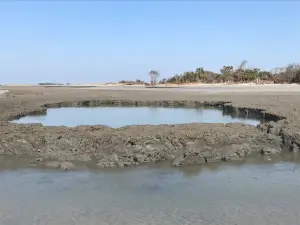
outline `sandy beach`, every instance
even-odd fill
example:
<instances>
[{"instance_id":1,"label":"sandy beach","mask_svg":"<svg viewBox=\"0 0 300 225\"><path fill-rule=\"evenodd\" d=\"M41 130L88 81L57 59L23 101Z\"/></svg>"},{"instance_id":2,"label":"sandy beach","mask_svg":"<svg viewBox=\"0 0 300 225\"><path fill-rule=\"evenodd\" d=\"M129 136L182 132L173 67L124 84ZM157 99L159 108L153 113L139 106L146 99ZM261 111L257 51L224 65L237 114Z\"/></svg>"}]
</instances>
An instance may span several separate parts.
<instances>
[{"instance_id":1,"label":"sandy beach","mask_svg":"<svg viewBox=\"0 0 300 225\"><path fill-rule=\"evenodd\" d=\"M33 88L46 87L51 88L74 88L79 89L102 90L124 90L145 91L181 92L188 92L211 93L224 93L245 92L249 93L254 92L300 92L300 86L297 84L257 84L253 83L235 84L206 84L201 83L197 84L173 85L156 85L157 88L148 88L143 85L135 85L113 84L75 84L66 86L48 85L43 86L35 85L21 85L23 84L15 85L6 85L6 87L11 88L19 88L19 89L32 87ZM3 89L1 93L4 93Z\"/></svg>"},{"instance_id":2,"label":"sandy beach","mask_svg":"<svg viewBox=\"0 0 300 225\"><path fill-rule=\"evenodd\" d=\"M263 85L249 84L196 84L189 85L170 85L166 86L162 85L158 85L157 88L147 88L141 85L132 85L128 86L124 85L117 85L113 86L103 85L87 87L82 85L82 88L86 88L106 90L138 90L142 91L145 90L149 91L180 92L184 91L185 92L198 92L207 93L242 92L300 92L300 86L297 84L265 84Z\"/></svg>"}]
</instances>

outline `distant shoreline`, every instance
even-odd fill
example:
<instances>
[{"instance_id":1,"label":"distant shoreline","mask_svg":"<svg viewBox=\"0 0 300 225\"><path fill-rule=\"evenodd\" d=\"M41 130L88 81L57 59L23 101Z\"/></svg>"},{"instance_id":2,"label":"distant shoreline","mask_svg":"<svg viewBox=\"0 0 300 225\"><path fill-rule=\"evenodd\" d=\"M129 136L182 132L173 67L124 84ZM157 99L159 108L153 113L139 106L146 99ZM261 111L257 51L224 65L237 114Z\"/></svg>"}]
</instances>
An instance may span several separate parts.
<instances>
[{"instance_id":1,"label":"distant shoreline","mask_svg":"<svg viewBox=\"0 0 300 225\"><path fill-rule=\"evenodd\" d=\"M198 84L172 85L164 85L160 84L155 86L135 85L125 85L115 84L111 85L103 84L87 84L65 85L41 85L12 85L2 86L1 90L11 89L22 89L34 88L45 89L53 88L58 89L75 89L96 90L103 91L107 90L114 91L120 90L127 91L138 91L157 92L155 91L164 92L192 92L205 94L220 93L242 93L273 92L279 92L283 93L292 92L300 93L300 86L297 84L254 84L250 83L230 84L208 84L200 83Z\"/></svg>"},{"instance_id":2,"label":"distant shoreline","mask_svg":"<svg viewBox=\"0 0 300 225\"><path fill-rule=\"evenodd\" d=\"M191 87L223 87L221 86L228 87L246 87L250 86L259 87L270 87L291 86L296 86L300 85L296 83L288 84L289 83L283 84L271 84L267 83L263 84L251 83L197 83L175 84L158 84L154 86L147 86L143 84L136 84L130 85L115 83L117 84L106 84L100 83L98 84L81 84L59 85L49 85L27 84L11 84L3 85L2 87L8 86L25 87L31 87L29 86L36 87L70 87L74 88L79 87L77 88L87 87L85 88L92 87L135 87L156 88L170 88Z\"/></svg>"}]
</instances>

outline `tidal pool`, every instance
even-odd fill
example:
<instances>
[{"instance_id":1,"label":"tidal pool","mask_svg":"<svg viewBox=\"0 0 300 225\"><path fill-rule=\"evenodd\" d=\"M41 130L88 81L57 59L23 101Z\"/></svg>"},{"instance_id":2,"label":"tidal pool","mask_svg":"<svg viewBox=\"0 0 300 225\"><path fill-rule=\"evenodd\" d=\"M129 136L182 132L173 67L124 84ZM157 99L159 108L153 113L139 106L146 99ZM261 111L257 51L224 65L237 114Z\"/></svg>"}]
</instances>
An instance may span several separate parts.
<instances>
[{"instance_id":1,"label":"tidal pool","mask_svg":"<svg viewBox=\"0 0 300 225\"><path fill-rule=\"evenodd\" d=\"M86 224L93 225L122 224L135 225L170 224L175 225L190 224L229 225L278 224L292 225L299 224L300 218L300 197L298 193L300 186L300 164L290 161L273 163L243 164L238 165L230 164L213 164L202 166L194 166L177 169L164 166L156 167L145 167L99 171L85 170L64 172L47 170L29 169L0 170L0 224L15 224L30 225L34 224L55 225L59 224L70 225L77 225Z\"/></svg>"},{"instance_id":2,"label":"tidal pool","mask_svg":"<svg viewBox=\"0 0 300 225\"><path fill-rule=\"evenodd\" d=\"M252 125L256 125L260 123L260 119L237 117L233 117L229 115L225 115L221 109L201 108L177 108L155 107L78 107L76 108L70 107L64 108L52 108L48 109L46 114L42 115L29 115L13 121L16 123L41 123L48 126L60 126L62 125L70 127L81 125L106 125L115 128L130 125L142 125L149 124L153 125L164 124L202 123L224 123L237 122Z\"/></svg>"}]
</instances>

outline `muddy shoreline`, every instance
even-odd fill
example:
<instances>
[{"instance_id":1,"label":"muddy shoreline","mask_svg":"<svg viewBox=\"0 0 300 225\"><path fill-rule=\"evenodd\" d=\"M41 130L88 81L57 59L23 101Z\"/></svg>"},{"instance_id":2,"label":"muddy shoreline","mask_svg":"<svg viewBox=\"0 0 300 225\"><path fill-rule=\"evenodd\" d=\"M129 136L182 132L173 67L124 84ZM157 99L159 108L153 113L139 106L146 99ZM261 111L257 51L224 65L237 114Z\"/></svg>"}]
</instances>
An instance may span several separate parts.
<instances>
[{"instance_id":1,"label":"muddy shoreline","mask_svg":"<svg viewBox=\"0 0 300 225\"><path fill-rule=\"evenodd\" d=\"M99 167L124 167L138 165L144 163L168 160L174 166L179 166L196 163L206 163L220 161L242 160L250 154L269 155L278 153L284 150L298 152L300 144L299 128L300 108L300 99L298 93L239 93L205 94L196 92L192 93L179 92L179 93L125 90L99 90L70 88L16 87L9 87L9 92L5 93L0 100L0 155L24 155L34 157L36 161L52 168L70 169L74 167L73 161L92 161ZM259 117L266 120L274 120L262 124L257 128L252 126L234 123L228 124L200 124L127 126L115 129L105 126L80 126L73 128L61 127L48 127L37 124L22 125L9 123L10 120L26 115L45 112L48 107L83 106L97 106L101 105L117 105L183 107L213 106L222 108L223 112L235 116Z\"/></svg>"}]
</instances>

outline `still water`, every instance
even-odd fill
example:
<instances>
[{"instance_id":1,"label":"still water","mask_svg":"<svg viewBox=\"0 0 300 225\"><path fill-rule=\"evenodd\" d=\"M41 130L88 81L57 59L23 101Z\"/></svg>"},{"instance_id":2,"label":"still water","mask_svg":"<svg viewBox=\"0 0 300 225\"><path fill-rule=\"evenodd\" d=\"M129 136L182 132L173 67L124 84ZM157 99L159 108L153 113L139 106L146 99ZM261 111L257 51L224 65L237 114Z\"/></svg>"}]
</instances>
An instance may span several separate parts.
<instances>
[{"instance_id":1,"label":"still water","mask_svg":"<svg viewBox=\"0 0 300 225\"><path fill-rule=\"evenodd\" d=\"M236 224L243 225L264 224L281 225L296 225L300 223L300 197L299 193L300 185L300 165L293 162L276 162L278 163L250 164L233 165L229 164L214 164L202 166L195 166L178 169L161 166L153 168L146 167L100 171L87 170L64 172L47 170L29 169L5 170L0 171L0 225L14 225L18 224L27 225L39 224L44 225L80 225L84 224L93 225L122 225L142 225L164 224L175 225L189 224L230 225Z\"/></svg>"},{"instance_id":2,"label":"still water","mask_svg":"<svg viewBox=\"0 0 300 225\"><path fill-rule=\"evenodd\" d=\"M256 125L260 123L260 121L256 119L246 118L234 118L228 115L223 115L223 111L218 109L212 109L206 108L202 109L188 108L175 108L153 107L89 107L75 108L70 107L66 108L58 108L48 109L46 115L32 115L21 118L12 122L19 123L41 123L48 126L58 126L62 125L72 127L79 125L106 125L115 128L130 125L140 125L149 124L153 125L164 124L173 124L192 123L196 122L203 123L221 123L238 122L252 125Z\"/></svg>"}]
</instances>

